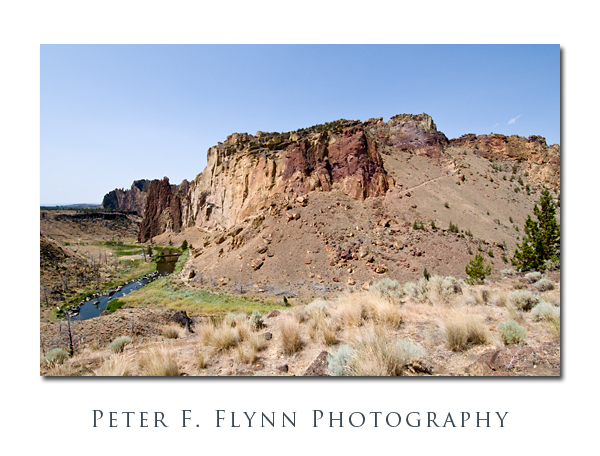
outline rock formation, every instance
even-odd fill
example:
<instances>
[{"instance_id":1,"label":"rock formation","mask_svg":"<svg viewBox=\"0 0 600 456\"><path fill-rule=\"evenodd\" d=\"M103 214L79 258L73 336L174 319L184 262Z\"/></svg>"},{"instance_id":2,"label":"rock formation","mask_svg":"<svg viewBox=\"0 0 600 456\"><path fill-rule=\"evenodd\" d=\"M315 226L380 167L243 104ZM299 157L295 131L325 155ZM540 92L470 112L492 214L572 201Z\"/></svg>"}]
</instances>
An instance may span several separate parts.
<instances>
[{"instance_id":1,"label":"rock formation","mask_svg":"<svg viewBox=\"0 0 600 456\"><path fill-rule=\"evenodd\" d=\"M167 231L179 232L182 225L181 209L182 201L186 196L189 190L189 183L185 178L179 186L169 184L169 178L165 177L161 180L152 180L148 188L148 193L144 210L144 217L141 225L138 239L142 242L146 241L157 235Z\"/></svg>"},{"instance_id":2,"label":"rock formation","mask_svg":"<svg viewBox=\"0 0 600 456\"><path fill-rule=\"evenodd\" d=\"M116 189L111 191L104 196L101 208L105 209L120 210L129 210L137 212L139 215L143 216L149 186L151 181L144 179L133 181L130 189Z\"/></svg>"},{"instance_id":3,"label":"rock formation","mask_svg":"<svg viewBox=\"0 0 600 456\"><path fill-rule=\"evenodd\" d=\"M157 235L166 232L176 233L193 226L205 229L227 230L246 220L314 191L344 194L358 201L386 195L396 184L387 169L382 156L412 156L431 159L432 163L440 163L447 158L446 150L462 147L474 151L486 159L526 162L532 181L556 188L560 185L560 149L558 145L547 146L544 138L495 135L465 135L451 141L438 129L428 114L400 114L385 122L380 118L363 122L344 119L287 133L233 133L224 142L210 148L207 154L207 167L188 185L187 180L179 186L170 185L168 179L156 180L149 185L139 240L144 242Z\"/></svg>"},{"instance_id":4,"label":"rock formation","mask_svg":"<svg viewBox=\"0 0 600 456\"><path fill-rule=\"evenodd\" d=\"M467 134L450 141L451 146L461 146L476 150L482 157L494 160L511 160L517 162L526 162L531 179L554 189L560 189L560 146L556 144L548 146L545 139L541 136L533 135L526 138L515 135L507 136L499 134L481 135Z\"/></svg>"}]
</instances>

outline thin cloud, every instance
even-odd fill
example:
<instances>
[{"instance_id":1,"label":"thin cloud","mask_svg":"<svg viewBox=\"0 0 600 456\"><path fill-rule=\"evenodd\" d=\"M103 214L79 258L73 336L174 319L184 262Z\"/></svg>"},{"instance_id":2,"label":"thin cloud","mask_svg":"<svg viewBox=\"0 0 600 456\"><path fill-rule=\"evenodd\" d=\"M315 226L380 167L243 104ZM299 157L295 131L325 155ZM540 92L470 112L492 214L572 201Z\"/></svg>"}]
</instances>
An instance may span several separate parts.
<instances>
[{"instance_id":1,"label":"thin cloud","mask_svg":"<svg viewBox=\"0 0 600 456\"><path fill-rule=\"evenodd\" d=\"M508 124L514 124L517 120L517 119L521 117L521 115L520 113L517 117L513 118L508 121Z\"/></svg>"},{"instance_id":2,"label":"thin cloud","mask_svg":"<svg viewBox=\"0 0 600 456\"><path fill-rule=\"evenodd\" d=\"M498 124L500 123L496 123L495 126L494 124L492 128L494 128L500 125Z\"/></svg>"}]
</instances>

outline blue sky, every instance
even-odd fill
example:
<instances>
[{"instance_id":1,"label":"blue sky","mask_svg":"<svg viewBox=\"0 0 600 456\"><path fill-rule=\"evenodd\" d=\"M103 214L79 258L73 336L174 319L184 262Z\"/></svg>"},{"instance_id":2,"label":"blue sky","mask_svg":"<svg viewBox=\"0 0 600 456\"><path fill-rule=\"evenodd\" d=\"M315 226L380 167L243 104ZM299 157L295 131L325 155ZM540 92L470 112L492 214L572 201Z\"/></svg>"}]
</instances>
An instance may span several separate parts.
<instances>
[{"instance_id":1,"label":"blue sky","mask_svg":"<svg viewBox=\"0 0 600 456\"><path fill-rule=\"evenodd\" d=\"M544 136L549 144L560 143L560 51L558 45L113 45L42 45L40 49L40 204L100 203L105 193L115 188L129 188L134 179L169 177L173 184L192 179L205 168L207 149L234 132L289 131L341 118L363 120L376 116L387 120L398 113L430 113L440 130L452 139L466 133L487 134L492 133Z\"/></svg>"}]
</instances>

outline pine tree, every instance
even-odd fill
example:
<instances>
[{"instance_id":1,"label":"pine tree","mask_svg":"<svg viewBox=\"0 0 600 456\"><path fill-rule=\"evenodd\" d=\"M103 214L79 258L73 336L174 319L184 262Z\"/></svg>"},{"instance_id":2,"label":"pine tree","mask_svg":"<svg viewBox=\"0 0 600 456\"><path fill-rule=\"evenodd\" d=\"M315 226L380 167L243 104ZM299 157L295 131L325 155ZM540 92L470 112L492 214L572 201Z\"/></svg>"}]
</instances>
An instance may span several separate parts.
<instances>
[{"instance_id":1,"label":"pine tree","mask_svg":"<svg viewBox=\"0 0 600 456\"><path fill-rule=\"evenodd\" d=\"M477 253L477 255L469 262L465 268L466 273L469 276L466 280L467 283L472 285L477 284L483 283L484 279L491 274L492 266L486 263L481 253Z\"/></svg>"},{"instance_id":2,"label":"pine tree","mask_svg":"<svg viewBox=\"0 0 600 456\"><path fill-rule=\"evenodd\" d=\"M537 220L528 215L524 228L525 233L521 245L518 245L512 260L513 264L523 269L532 270L544 270L546 260L560 261L560 226L557 222L555 217L556 207L549 192L546 188L542 193L539 203L534 206L534 214Z\"/></svg>"}]
</instances>

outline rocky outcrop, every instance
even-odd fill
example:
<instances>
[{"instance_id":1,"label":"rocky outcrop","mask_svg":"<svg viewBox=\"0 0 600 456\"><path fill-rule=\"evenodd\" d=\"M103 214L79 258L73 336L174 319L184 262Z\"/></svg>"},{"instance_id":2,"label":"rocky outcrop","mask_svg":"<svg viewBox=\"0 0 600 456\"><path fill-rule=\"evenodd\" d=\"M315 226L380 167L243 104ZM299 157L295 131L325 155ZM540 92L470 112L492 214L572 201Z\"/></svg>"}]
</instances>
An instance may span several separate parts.
<instances>
[{"instance_id":1,"label":"rocky outcrop","mask_svg":"<svg viewBox=\"0 0 600 456\"><path fill-rule=\"evenodd\" d=\"M400 114L385 122L380 118L363 122L344 119L287 133L234 133L207 151L207 167L188 185L187 181L179 186L171 186L166 178L161 181L153 181L149 186L140 238L142 242L164 232L177 232L194 226L209 230L215 229L226 230L245 220L258 217L267 210L282 209L311 191L337 192L359 200L385 195L396 184L386 171L382 155L398 156L402 154L416 155L436 160L443 158L448 147L466 147L498 159L525 160L529 163L529 175L534 179L559 186L560 151L558 146L547 146L542 137L521 138L498 135L483 136L467 135L451 141L438 129L428 114Z\"/></svg>"},{"instance_id":2,"label":"rocky outcrop","mask_svg":"<svg viewBox=\"0 0 600 456\"><path fill-rule=\"evenodd\" d=\"M287 198L294 198L312 191L336 191L360 200L383 195L395 184L383 166L381 154L404 152L436 158L441 156L448 141L444 134L438 131L430 116L403 114L392 118L387 123L380 119L371 119L365 122L341 120L288 133L273 133L257 132L256 136L236 133L229 136L226 141L208 149L207 168L190 185L190 191L182 208L182 227L195 226L229 228L238 222Z\"/></svg>"},{"instance_id":3,"label":"rocky outcrop","mask_svg":"<svg viewBox=\"0 0 600 456\"><path fill-rule=\"evenodd\" d=\"M185 199L189 189L189 183L185 179L179 186L169 184L169 178L165 177L161 180L152 180L148 188L148 193L144 210L144 217L141 224L138 238L140 242L145 242L153 237L166 231L179 232L182 226L182 214L181 210L182 204L182 200Z\"/></svg>"},{"instance_id":4,"label":"rocky outcrop","mask_svg":"<svg viewBox=\"0 0 600 456\"><path fill-rule=\"evenodd\" d=\"M545 139L541 136L533 135L527 138L515 135L507 136L499 134L481 135L467 134L455 139L450 140L450 145L466 147L474 150L483 157L498 160L511 160L526 163L530 178L553 189L560 189L560 146L556 144L548 146Z\"/></svg>"},{"instance_id":5,"label":"rocky outcrop","mask_svg":"<svg viewBox=\"0 0 600 456\"><path fill-rule=\"evenodd\" d=\"M134 181L130 189L115 189L105 195L102 204L100 208L114 210L129 210L137 212L139 215L143 216L147 196L150 183L150 180L143 179Z\"/></svg>"},{"instance_id":6,"label":"rocky outcrop","mask_svg":"<svg viewBox=\"0 0 600 456\"><path fill-rule=\"evenodd\" d=\"M376 142L381 145L381 151L388 154L400 151L431 158L439 158L442 156L444 147L449 143L448 139L443 133L438 131L433 119L428 115L424 113L419 115L403 114L392 117L386 124L380 119L367 121L369 134L373 137Z\"/></svg>"}]
</instances>

